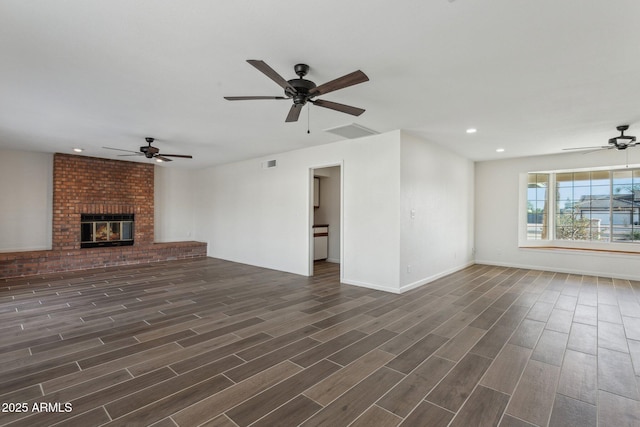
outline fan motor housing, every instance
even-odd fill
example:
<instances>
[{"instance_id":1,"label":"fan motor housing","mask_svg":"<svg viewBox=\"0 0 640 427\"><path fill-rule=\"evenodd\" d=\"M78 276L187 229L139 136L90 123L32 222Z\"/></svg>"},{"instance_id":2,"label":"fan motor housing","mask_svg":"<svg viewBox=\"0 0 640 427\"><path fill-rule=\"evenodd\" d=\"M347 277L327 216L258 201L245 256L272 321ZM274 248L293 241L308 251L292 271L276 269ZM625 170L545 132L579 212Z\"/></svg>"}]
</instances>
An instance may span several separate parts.
<instances>
[{"instance_id":1,"label":"fan motor housing","mask_svg":"<svg viewBox=\"0 0 640 427\"><path fill-rule=\"evenodd\" d=\"M285 96L294 98L294 103L298 104L302 103L303 104L306 102L308 93L317 86L314 82L305 79L299 78L301 79L292 79L287 82L290 84L294 89L295 87L296 92L292 92L289 88L285 89Z\"/></svg>"},{"instance_id":2,"label":"fan motor housing","mask_svg":"<svg viewBox=\"0 0 640 427\"><path fill-rule=\"evenodd\" d=\"M159 149L155 147L149 146L142 146L141 148L140 146L140 151L146 155L147 155L147 158L150 155L157 154L159 151Z\"/></svg>"}]
</instances>

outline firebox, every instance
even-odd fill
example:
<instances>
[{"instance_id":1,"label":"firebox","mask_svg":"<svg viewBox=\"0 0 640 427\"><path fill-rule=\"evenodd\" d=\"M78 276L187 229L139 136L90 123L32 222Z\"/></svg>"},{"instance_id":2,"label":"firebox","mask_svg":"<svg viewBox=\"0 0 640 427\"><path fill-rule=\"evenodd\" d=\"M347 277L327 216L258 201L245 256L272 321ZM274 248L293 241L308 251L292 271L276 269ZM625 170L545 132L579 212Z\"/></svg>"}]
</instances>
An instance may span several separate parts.
<instances>
[{"instance_id":1,"label":"firebox","mask_svg":"<svg viewBox=\"0 0 640 427\"><path fill-rule=\"evenodd\" d=\"M81 248L86 248L116 246L125 246L134 244L134 214L81 214Z\"/></svg>"}]
</instances>

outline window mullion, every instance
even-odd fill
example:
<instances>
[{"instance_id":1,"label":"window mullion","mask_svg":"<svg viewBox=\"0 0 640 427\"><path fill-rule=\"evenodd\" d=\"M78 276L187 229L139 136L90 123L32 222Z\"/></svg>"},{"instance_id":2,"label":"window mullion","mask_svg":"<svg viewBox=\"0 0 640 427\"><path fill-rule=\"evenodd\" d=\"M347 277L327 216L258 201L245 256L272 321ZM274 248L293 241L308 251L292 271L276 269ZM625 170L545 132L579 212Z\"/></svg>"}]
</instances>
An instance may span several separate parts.
<instances>
[{"instance_id":1,"label":"window mullion","mask_svg":"<svg viewBox=\"0 0 640 427\"><path fill-rule=\"evenodd\" d=\"M556 173L549 173L549 181L547 195L549 206L549 214L547 219L548 225L547 223L548 229L547 234L550 241L556 240L555 219L557 214L556 209L556 200L557 196L556 183Z\"/></svg>"},{"instance_id":2,"label":"window mullion","mask_svg":"<svg viewBox=\"0 0 640 427\"><path fill-rule=\"evenodd\" d=\"M613 217L613 177L614 173L612 171L609 175L609 236L608 241L609 243L613 242L613 232L614 228Z\"/></svg>"}]
</instances>

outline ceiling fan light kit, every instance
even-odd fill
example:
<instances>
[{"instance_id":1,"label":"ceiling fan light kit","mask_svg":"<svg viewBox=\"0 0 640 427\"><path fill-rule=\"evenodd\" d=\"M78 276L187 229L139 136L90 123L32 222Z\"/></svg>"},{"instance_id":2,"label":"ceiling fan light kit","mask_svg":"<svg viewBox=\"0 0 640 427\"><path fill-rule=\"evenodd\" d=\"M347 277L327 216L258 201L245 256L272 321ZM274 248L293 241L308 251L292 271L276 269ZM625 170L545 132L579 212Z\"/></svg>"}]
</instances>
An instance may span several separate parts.
<instances>
[{"instance_id":1,"label":"ceiling fan light kit","mask_svg":"<svg viewBox=\"0 0 640 427\"><path fill-rule=\"evenodd\" d=\"M284 90L284 96L225 96L224 98L231 101L248 100L292 100L293 104L284 122L296 122L304 105L308 102L314 105L352 115L357 116L361 115L365 110L361 108L313 98L341 89L368 81L366 74L359 70L318 86L314 82L303 78L308 74L310 67L306 64L295 64L294 70L298 78L286 80L262 60L247 60L247 62L271 79Z\"/></svg>"}]
</instances>

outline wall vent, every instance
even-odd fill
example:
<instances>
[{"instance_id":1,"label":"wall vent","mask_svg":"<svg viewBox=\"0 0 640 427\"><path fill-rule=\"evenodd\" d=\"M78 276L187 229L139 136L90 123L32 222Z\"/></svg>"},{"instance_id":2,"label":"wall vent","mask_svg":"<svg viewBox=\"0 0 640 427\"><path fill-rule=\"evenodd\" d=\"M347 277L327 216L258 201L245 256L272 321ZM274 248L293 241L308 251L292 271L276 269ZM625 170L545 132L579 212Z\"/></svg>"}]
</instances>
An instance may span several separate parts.
<instances>
[{"instance_id":1,"label":"wall vent","mask_svg":"<svg viewBox=\"0 0 640 427\"><path fill-rule=\"evenodd\" d=\"M267 168L273 168L277 166L277 164L276 160L267 160L269 161L262 162L262 167L266 169Z\"/></svg>"}]
</instances>

